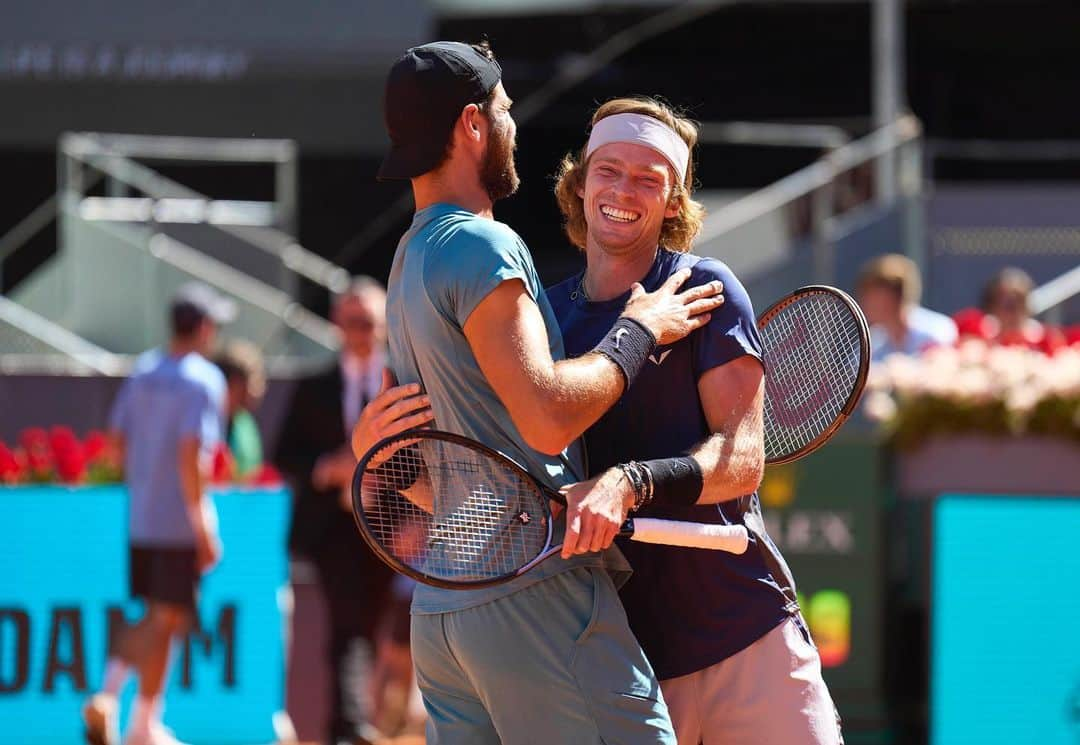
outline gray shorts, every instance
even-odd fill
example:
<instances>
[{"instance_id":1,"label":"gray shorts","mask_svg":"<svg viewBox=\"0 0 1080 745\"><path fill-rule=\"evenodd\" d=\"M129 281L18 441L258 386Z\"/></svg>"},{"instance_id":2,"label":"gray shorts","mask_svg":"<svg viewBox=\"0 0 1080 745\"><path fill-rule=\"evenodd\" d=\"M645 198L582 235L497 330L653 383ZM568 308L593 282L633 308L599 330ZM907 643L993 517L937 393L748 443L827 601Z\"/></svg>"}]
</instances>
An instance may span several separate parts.
<instances>
[{"instance_id":1,"label":"gray shorts","mask_svg":"<svg viewBox=\"0 0 1080 745\"><path fill-rule=\"evenodd\" d=\"M603 569L576 567L486 604L454 612L412 616L412 649L418 684L428 713L427 745L533 745L540 743L587 745L675 745L674 734L655 674L631 632L612 580Z\"/></svg>"},{"instance_id":2,"label":"gray shorts","mask_svg":"<svg viewBox=\"0 0 1080 745\"><path fill-rule=\"evenodd\" d=\"M662 681L661 686L681 745L843 745L839 717L821 674L820 660L800 617L791 617L739 653L701 671Z\"/></svg>"}]
</instances>

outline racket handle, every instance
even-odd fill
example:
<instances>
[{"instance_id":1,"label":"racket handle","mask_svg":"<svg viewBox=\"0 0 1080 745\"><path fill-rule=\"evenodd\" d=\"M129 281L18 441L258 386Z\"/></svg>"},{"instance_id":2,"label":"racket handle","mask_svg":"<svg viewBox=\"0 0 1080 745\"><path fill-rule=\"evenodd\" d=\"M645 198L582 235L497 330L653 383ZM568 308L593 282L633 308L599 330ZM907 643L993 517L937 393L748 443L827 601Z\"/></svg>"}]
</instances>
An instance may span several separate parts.
<instances>
[{"instance_id":1,"label":"racket handle","mask_svg":"<svg viewBox=\"0 0 1080 745\"><path fill-rule=\"evenodd\" d=\"M633 518L625 524L619 534L637 541L676 546L717 550L721 550L736 554L743 554L748 546L748 534L746 528L740 524L735 526L646 518Z\"/></svg>"}]
</instances>

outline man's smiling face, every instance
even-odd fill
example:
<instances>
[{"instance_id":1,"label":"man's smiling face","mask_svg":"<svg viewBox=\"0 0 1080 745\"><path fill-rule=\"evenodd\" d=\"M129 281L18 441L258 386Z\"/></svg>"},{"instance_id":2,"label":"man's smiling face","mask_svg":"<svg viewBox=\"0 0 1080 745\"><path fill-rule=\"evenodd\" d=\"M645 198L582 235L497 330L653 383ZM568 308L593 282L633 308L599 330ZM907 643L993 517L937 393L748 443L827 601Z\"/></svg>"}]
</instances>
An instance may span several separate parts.
<instances>
[{"instance_id":1,"label":"man's smiling face","mask_svg":"<svg viewBox=\"0 0 1080 745\"><path fill-rule=\"evenodd\" d=\"M677 216L679 207L671 199L674 187L673 171L665 158L653 149L642 145L618 142L604 145L593 152L588 162L584 187L579 193L584 202L584 214L588 229L588 242L597 246L607 253L624 255L642 250L652 251L657 246L664 219Z\"/></svg>"}]
</instances>

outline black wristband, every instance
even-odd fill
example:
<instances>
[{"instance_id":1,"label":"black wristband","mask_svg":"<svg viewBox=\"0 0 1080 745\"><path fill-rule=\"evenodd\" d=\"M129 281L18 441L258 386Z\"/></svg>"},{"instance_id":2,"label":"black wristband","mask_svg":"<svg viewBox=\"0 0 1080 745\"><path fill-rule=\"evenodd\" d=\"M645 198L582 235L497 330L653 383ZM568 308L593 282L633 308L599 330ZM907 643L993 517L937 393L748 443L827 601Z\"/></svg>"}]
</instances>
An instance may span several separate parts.
<instances>
[{"instance_id":1,"label":"black wristband","mask_svg":"<svg viewBox=\"0 0 1080 745\"><path fill-rule=\"evenodd\" d=\"M640 323L632 318L619 317L612 328L592 351L602 354L612 360L622 371L625 382L625 391L629 388L656 345L656 340L652 333Z\"/></svg>"},{"instance_id":2,"label":"black wristband","mask_svg":"<svg viewBox=\"0 0 1080 745\"><path fill-rule=\"evenodd\" d=\"M704 482L702 469L694 458L686 456L646 461L641 463L650 473L653 485L652 502L658 505L673 506L691 506L696 504L703 490Z\"/></svg>"}]
</instances>

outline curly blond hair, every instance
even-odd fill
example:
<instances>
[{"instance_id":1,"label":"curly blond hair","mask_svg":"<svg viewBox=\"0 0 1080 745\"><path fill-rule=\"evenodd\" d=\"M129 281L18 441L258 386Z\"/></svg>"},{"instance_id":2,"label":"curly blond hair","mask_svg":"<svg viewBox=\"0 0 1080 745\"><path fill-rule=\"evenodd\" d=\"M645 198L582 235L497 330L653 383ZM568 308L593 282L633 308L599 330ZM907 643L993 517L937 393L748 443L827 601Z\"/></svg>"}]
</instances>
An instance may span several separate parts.
<instances>
[{"instance_id":1,"label":"curly blond hair","mask_svg":"<svg viewBox=\"0 0 1080 745\"><path fill-rule=\"evenodd\" d=\"M583 199L577 194L584 186L587 162L584 146L577 153L565 155L560 165L555 191L557 201L564 218L564 228L571 242L583 251L586 245L587 225L585 220ZM680 212L674 217L664 219L659 244L672 251L687 252L701 228L705 213L704 205L692 199L694 166L691 158L683 183L676 184L670 199L678 204ZM591 121L592 126L608 116L625 113L634 113L652 117L672 128L686 143L692 152L698 137L697 125L664 103L648 97L628 97L614 99L603 104L595 112Z\"/></svg>"}]
</instances>

